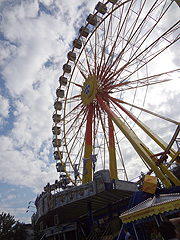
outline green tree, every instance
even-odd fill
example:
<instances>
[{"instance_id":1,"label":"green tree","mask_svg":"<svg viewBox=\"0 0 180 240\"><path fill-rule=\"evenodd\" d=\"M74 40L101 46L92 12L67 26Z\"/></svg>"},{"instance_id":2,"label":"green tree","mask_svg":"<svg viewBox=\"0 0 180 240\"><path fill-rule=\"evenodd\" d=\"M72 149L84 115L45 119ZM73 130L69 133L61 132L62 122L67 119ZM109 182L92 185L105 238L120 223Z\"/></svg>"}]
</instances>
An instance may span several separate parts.
<instances>
[{"instance_id":1,"label":"green tree","mask_svg":"<svg viewBox=\"0 0 180 240\"><path fill-rule=\"evenodd\" d=\"M26 230L26 225L15 220L14 216L12 216L8 213L6 213L2 212L0 215L0 240L25 240L27 235Z\"/></svg>"},{"instance_id":2,"label":"green tree","mask_svg":"<svg viewBox=\"0 0 180 240\"><path fill-rule=\"evenodd\" d=\"M4 240L8 239L7 240L11 238L13 234L13 227L16 222L14 216L12 216L8 213L9 214L2 212L0 215L0 240Z\"/></svg>"}]
</instances>

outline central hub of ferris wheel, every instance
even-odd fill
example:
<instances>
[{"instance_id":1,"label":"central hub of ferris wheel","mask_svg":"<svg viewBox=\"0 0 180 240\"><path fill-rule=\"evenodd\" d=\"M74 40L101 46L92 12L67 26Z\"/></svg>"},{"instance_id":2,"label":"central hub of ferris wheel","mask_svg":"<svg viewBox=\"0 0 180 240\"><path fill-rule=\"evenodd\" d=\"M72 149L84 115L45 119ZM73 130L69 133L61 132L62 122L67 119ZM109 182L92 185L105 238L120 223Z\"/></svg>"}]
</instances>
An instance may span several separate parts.
<instances>
[{"instance_id":1,"label":"central hub of ferris wheel","mask_svg":"<svg viewBox=\"0 0 180 240\"><path fill-rule=\"evenodd\" d=\"M90 75L86 80L83 85L81 93L81 98L84 104L86 105L90 105L93 101L96 96L98 86L97 81L97 77L94 75Z\"/></svg>"}]
</instances>

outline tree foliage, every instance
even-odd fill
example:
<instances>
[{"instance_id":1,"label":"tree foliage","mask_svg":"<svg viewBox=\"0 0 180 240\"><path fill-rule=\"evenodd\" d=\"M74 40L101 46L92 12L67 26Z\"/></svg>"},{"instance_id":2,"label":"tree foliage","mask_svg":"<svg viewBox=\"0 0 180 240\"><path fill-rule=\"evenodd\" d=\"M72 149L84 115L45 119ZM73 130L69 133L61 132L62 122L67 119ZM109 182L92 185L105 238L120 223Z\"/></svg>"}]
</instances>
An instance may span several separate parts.
<instances>
[{"instance_id":1,"label":"tree foliage","mask_svg":"<svg viewBox=\"0 0 180 240\"><path fill-rule=\"evenodd\" d=\"M8 213L6 213L2 212L0 215L0 240L25 240L26 238L26 233L25 224L19 222L15 220L14 216L12 216Z\"/></svg>"},{"instance_id":2,"label":"tree foliage","mask_svg":"<svg viewBox=\"0 0 180 240\"><path fill-rule=\"evenodd\" d=\"M13 233L13 227L16 221L15 221L14 217L9 214L2 212L0 215L0 239L7 239L11 237Z\"/></svg>"}]
</instances>

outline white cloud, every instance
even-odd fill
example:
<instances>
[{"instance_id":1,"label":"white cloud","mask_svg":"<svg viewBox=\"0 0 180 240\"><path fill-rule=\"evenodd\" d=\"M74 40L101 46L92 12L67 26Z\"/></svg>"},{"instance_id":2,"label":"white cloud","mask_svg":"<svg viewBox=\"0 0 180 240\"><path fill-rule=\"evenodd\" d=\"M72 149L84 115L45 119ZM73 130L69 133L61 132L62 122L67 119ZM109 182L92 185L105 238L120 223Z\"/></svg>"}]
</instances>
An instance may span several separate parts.
<instances>
[{"instance_id":1,"label":"white cloud","mask_svg":"<svg viewBox=\"0 0 180 240\"><path fill-rule=\"evenodd\" d=\"M10 108L9 104L9 100L0 95L0 103L1 101L0 108L0 115L6 118L9 116L9 108Z\"/></svg>"},{"instance_id":2,"label":"white cloud","mask_svg":"<svg viewBox=\"0 0 180 240\"><path fill-rule=\"evenodd\" d=\"M44 6L48 7L52 4L53 4L54 1L52 0L40 0L39 2L43 4Z\"/></svg>"},{"instance_id":3,"label":"white cloud","mask_svg":"<svg viewBox=\"0 0 180 240\"><path fill-rule=\"evenodd\" d=\"M33 189L37 194L48 181L54 181L56 175L54 163L45 162L43 158L44 154L49 150L45 147L42 151L41 149L40 157L38 157L38 153L33 151L28 148L25 144L24 147L20 146L19 149L14 146L14 141L9 138L4 136L0 138L1 147L0 148L0 157L1 161L0 166L0 171L1 181L5 181L11 184L18 185L24 185L29 187Z\"/></svg>"},{"instance_id":4,"label":"white cloud","mask_svg":"<svg viewBox=\"0 0 180 240\"><path fill-rule=\"evenodd\" d=\"M10 42L6 41L4 41L0 40L0 53L1 51L0 60L0 65L3 66L13 57L14 57L14 56L16 53L17 48L16 46L11 44Z\"/></svg>"},{"instance_id":5,"label":"white cloud","mask_svg":"<svg viewBox=\"0 0 180 240\"><path fill-rule=\"evenodd\" d=\"M4 123L5 124L6 119L9 117L9 110L10 106L9 105L9 100L0 95L0 104L1 102L0 107L0 126L2 129L1 125L2 127Z\"/></svg>"},{"instance_id":6,"label":"white cloud","mask_svg":"<svg viewBox=\"0 0 180 240\"><path fill-rule=\"evenodd\" d=\"M53 15L41 11L39 15L39 8L38 1L31 1L20 1L16 3L9 1L9 4L4 4L1 16L1 25L0 29L3 35L6 40L2 42L2 52L0 62L2 68L1 72L6 86L12 97L12 103L15 110L13 113L13 127L9 135L0 137L1 145L1 149L0 158L4 160L1 163L1 180L6 181L11 184L31 186L37 192L42 190L42 186L48 181L54 181L57 175L53 161L51 141L52 134L51 130L52 124L53 102L55 98L55 91L58 86L58 78L62 71L62 65L66 62L69 46L75 37L74 20L77 28L81 21L86 18L83 14L84 10L87 9L85 4L78 8L84 1L71 1L66 3L57 1L55 6L52 1L41 2L48 8ZM3 104L1 104L1 113L4 117L8 117L9 105L8 99L1 97ZM46 67L44 65L48 60L52 61L50 65Z\"/></svg>"},{"instance_id":7,"label":"white cloud","mask_svg":"<svg viewBox=\"0 0 180 240\"><path fill-rule=\"evenodd\" d=\"M42 191L44 186L49 182L53 183L58 177L55 167L55 162L52 153L53 150L51 142L52 134L52 114L54 110L53 104L55 99L55 92L58 85L58 79L60 74L62 74L62 65L66 62L68 52L76 35L74 26L79 27L81 22L84 17L83 13L86 8L86 4L77 11L77 7L81 5L84 1L70 1L68 7L65 2L60 2L48 1L40 1L54 14L48 14L39 11L38 1L34 0L30 1L1 1L0 7L1 13L0 21L1 21L0 29L2 36L0 47L1 54L0 61L2 88L1 93L4 93L4 85L9 96L5 97L0 95L0 121L2 132L0 139L0 181L5 183L14 185L15 187L24 186L29 189L28 195L31 189L34 193L38 194ZM22 221L29 222L29 215L25 214L26 210L25 205L21 203L22 198L11 191L7 191L5 195L1 196L1 211L9 212ZM10 109L12 109L11 120L11 129L8 133L3 131L5 121L9 116ZM33 200L31 195L31 198L27 200ZM46 64L49 60L50 64Z\"/></svg>"}]
</instances>

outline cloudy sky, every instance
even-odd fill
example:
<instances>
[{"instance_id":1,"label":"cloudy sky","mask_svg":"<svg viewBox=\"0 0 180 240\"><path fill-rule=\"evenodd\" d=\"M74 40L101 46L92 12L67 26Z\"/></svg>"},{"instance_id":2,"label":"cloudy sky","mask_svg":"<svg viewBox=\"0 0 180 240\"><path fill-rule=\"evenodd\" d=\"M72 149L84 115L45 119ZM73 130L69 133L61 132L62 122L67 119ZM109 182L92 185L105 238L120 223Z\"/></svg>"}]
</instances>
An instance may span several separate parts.
<instances>
[{"instance_id":1,"label":"cloudy sky","mask_svg":"<svg viewBox=\"0 0 180 240\"><path fill-rule=\"evenodd\" d=\"M55 92L58 85L58 79L62 71L62 66L65 62L67 53L71 48L73 39L77 36L77 32L87 15L92 12L97 1L71 0L67 1L61 0L0 0L0 211L9 212L22 222L30 223L30 217L34 209L30 207L30 212L26 213L28 202L33 201L38 193L40 193L47 182L53 183L58 177L55 167L55 163L53 158L52 139L52 121L53 105L55 98ZM178 120L179 112L177 105L179 105L179 90L177 85L167 84L163 100L159 99L162 103L161 105L164 115ZM175 55L175 50L172 54L172 61L176 69L178 67L179 57ZM149 92L149 103L154 104L154 97ZM135 164L131 164L132 169ZM178 78L176 84L180 81ZM157 92L157 100L159 96Z\"/></svg>"},{"instance_id":2,"label":"cloudy sky","mask_svg":"<svg viewBox=\"0 0 180 240\"><path fill-rule=\"evenodd\" d=\"M65 61L67 53L71 47L73 41L82 22L89 11L93 10L96 1L70 0L72 1L34 0L23 1L21 0L0 0L0 183L0 211L9 212L21 221L28 222L32 213L25 214L29 201L35 199L36 195L42 191L44 185L48 182L53 182L58 178L53 157L51 139L52 141L52 121L53 105L55 98L55 91L58 86L58 79Z\"/></svg>"}]
</instances>

